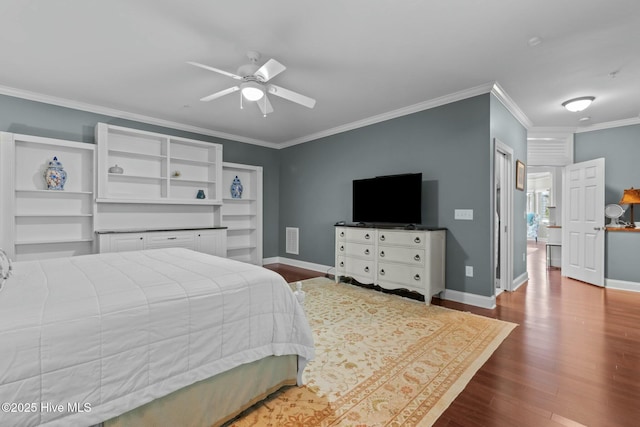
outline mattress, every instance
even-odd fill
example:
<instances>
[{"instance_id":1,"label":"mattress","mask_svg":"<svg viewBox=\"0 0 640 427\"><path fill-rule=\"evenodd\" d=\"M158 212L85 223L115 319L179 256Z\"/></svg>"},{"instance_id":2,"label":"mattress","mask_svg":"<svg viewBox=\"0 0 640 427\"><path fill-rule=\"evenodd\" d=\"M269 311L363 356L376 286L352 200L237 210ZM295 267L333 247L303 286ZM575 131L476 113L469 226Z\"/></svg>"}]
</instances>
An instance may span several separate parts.
<instances>
[{"instance_id":1,"label":"mattress","mask_svg":"<svg viewBox=\"0 0 640 427\"><path fill-rule=\"evenodd\" d=\"M0 425L45 426L89 425L101 422L186 386L241 365L273 355L296 354L299 359L298 381L305 363L314 357L313 338L303 309L282 277L261 267L180 248L111 253L15 263L13 273L0 294Z\"/></svg>"}]
</instances>

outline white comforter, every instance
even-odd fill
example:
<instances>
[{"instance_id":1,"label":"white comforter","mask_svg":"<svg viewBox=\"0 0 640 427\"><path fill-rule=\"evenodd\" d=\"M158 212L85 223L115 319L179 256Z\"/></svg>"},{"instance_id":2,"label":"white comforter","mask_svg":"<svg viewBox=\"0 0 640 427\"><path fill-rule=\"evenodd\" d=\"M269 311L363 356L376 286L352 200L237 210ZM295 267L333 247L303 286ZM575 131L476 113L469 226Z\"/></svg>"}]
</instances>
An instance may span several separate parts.
<instances>
[{"instance_id":1,"label":"white comforter","mask_svg":"<svg viewBox=\"0 0 640 427\"><path fill-rule=\"evenodd\" d=\"M180 388L237 366L271 355L298 354L304 364L314 356L313 338L303 309L282 277L271 271L255 266L184 249L161 249L147 251L100 254L14 264L14 273L0 294L0 426L49 426L90 425L108 419Z\"/></svg>"}]
</instances>

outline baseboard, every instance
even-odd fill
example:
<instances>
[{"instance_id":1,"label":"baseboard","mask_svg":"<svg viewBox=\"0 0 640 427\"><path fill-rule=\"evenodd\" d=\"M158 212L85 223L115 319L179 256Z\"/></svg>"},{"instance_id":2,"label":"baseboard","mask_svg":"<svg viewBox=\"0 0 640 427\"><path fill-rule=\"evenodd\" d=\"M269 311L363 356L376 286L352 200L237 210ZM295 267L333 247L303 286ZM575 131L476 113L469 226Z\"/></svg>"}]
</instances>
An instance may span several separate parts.
<instances>
[{"instance_id":1,"label":"baseboard","mask_svg":"<svg viewBox=\"0 0 640 427\"><path fill-rule=\"evenodd\" d=\"M268 264L272 264L276 263L289 265L291 266L324 273L327 273L334 269L334 266L328 266L309 262L282 257L272 257L263 259L263 265Z\"/></svg>"},{"instance_id":2,"label":"baseboard","mask_svg":"<svg viewBox=\"0 0 640 427\"><path fill-rule=\"evenodd\" d=\"M609 289L624 290L638 292L640 292L640 283L636 282L627 281L612 279L605 279L605 287Z\"/></svg>"},{"instance_id":3,"label":"baseboard","mask_svg":"<svg viewBox=\"0 0 640 427\"><path fill-rule=\"evenodd\" d=\"M515 291L529 280L528 273L526 270L525 272L513 280L512 287L511 291Z\"/></svg>"},{"instance_id":4,"label":"baseboard","mask_svg":"<svg viewBox=\"0 0 640 427\"><path fill-rule=\"evenodd\" d=\"M492 309L496 308L496 300L494 295L490 297L458 291L446 289L440 293L440 298L443 299L457 302L475 306L488 309Z\"/></svg>"}]
</instances>

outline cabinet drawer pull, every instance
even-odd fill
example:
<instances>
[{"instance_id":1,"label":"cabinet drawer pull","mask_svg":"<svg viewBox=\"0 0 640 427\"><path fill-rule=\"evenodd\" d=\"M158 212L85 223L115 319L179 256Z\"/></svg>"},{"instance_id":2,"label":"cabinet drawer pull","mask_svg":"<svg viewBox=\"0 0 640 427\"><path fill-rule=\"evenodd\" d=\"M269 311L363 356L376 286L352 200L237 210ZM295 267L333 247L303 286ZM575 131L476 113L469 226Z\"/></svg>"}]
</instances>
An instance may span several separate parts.
<instances>
[{"instance_id":1,"label":"cabinet drawer pull","mask_svg":"<svg viewBox=\"0 0 640 427\"><path fill-rule=\"evenodd\" d=\"M145 238L141 237L138 239L142 240Z\"/></svg>"},{"instance_id":2,"label":"cabinet drawer pull","mask_svg":"<svg viewBox=\"0 0 640 427\"><path fill-rule=\"evenodd\" d=\"M368 273L369 272L369 268L367 265L364 269L364 271Z\"/></svg>"},{"instance_id":3,"label":"cabinet drawer pull","mask_svg":"<svg viewBox=\"0 0 640 427\"><path fill-rule=\"evenodd\" d=\"M382 233L380 236L380 240L383 241L385 241L386 238L385 237Z\"/></svg>"},{"instance_id":4,"label":"cabinet drawer pull","mask_svg":"<svg viewBox=\"0 0 640 427\"><path fill-rule=\"evenodd\" d=\"M421 241L420 237L416 237L414 240L415 243L420 243Z\"/></svg>"},{"instance_id":5,"label":"cabinet drawer pull","mask_svg":"<svg viewBox=\"0 0 640 427\"><path fill-rule=\"evenodd\" d=\"M421 278L419 274L417 274L414 276L414 280L419 281Z\"/></svg>"},{"instance_id":6,"label":"cabinet drawer pull","mask_svg":"<svg viewBox=\"0 0 640 427\"><path fill-rule=\"evenodd\" d=\"M368 240L370 239L370 235L368 233L363 237Z\"/></svg>"},{"instance_id":7,"label":"cabinet drawer pull","mask_svg":"<svg viewBox=\"0 0 640 427\"><path fill-rule=\"evenodd\" d=\"M178 238L176 237L168 237L167 240L175 240Z\"/></svg>"},{"instance_id":8,"label":"cabinet drawer pull","mask_svg":"<svg viewBox=\"0 0 640 427\"><path fill-rule=\"evenodd\" d=\"M385 276L385 270L383 269L381 269L379 273L379 274L383 276L384 274Z\"/></svg>"},{"instance_id":9,"label":"cabinet drawer pull","mask_svg":"<svg viewBox=\"0 0 640 427\"><path fill-rule=\"evenodd\" d=\"M383 251L380 252L380 257L385 257L385 252Z\"/></svg>"},{"instance_id":10,"label":"cabinet drawer pull","mask_svg":"<svg viewBox=\"0 0 640 427\"><path fill-rule=\"evenodd\" d=\"M344 232L340 232L339 236L342 237L346 236L345 235L345 233Z\"/></svg>"},{"instance_id":11,"label":"cabinet drawer pull","mask_svg":"<svg viewBox=\"0 0 640 427\"><path fill-rule=\"evenodd\" d=\"M369 249L365 249L364 253L365 255L369 255L370 254L370 250Z\"/></svg>"},{"instance_id":12,"label":"cabinet drawer pull","mask_svg":"<svg viewBox=\"0 0 640 427\"><path fill-rule=\"evenodd\" d=\"M417 253L414 257L415 262L416 261L420 261L421 259L420 255L418 254Z\"/></svg>"},{"instance_id":13,"label":"cabinet drawer pull","mask_svg":"<svg viewBox=\"0 0 640 427\"><path fill-rule=\"evenodd\" d=\"M339 249L340 251L344 251L344 247L342 244Z\"/></svg>"}]
</instances>

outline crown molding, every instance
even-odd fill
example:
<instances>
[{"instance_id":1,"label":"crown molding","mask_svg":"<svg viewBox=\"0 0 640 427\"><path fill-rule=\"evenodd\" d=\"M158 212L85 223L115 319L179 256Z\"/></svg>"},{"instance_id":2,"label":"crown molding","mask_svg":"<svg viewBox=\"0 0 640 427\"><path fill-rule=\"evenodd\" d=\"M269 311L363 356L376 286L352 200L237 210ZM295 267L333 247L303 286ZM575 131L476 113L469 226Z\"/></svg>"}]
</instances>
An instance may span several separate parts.
<instances>
[{"instance_id":1,"label":"crown molding","mask_svg":"<svg viewBox=\"0 0 640 427\"><path fill-rule=\"evenodd\" d=\"M601 123L575 129L575 133L582 133L599 130L609 129L619 127L634 125L640 124L640 117L633 118L625 119L614 121Z\"/></svg>"},{"instance_id":2,"label":"crown molding","mask_svg":"<svg viewBox=\"0 0 640 427\"><path fill-rule=\"evenodd\" d=\"M525 114L516 104L512 99L500 85L496 82L494 82L491 89L491 92L507 109L527 130L531 128L533 124L530 120Z\"/></svg>"},{"instance_id":3,"label":"crown molding","mask_svg":"<svg viewBox=\"0 0 640 427\"><path fill-rule=\"evenodd\" d=\"M480 85L466 90L457 92L405 107L360 120L295 139L289 141L279 145L279 148L285 148L352 130L422 111L490 92L495 85L494 83Z\"/></svg>"},{"instance_id":4,"label":"crown molding","mask_svg":"<svg viewBox=\"0 0 640 427\"><path fill-rule=\"evenodd\" d=\"M52 96L37 93L0 85L0 94L9 96L63 107L112 117L140 122L198 134L271 148L280 148L279 144L269 142L240 136L226 133L166 120L124 111Z\"/></svg>"}]
</instances>

